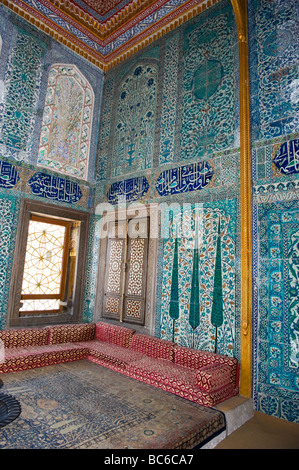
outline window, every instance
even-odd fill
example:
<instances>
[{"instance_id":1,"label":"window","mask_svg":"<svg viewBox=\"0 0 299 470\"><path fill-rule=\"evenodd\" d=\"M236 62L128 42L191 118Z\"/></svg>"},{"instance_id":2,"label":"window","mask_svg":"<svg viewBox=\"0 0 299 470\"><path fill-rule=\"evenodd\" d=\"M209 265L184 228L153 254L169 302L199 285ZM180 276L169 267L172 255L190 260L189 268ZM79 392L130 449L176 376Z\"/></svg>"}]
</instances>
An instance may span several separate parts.
<instances>
[{"instance_id":1,"label":"window","mask_svg":"<svg viewBox=\"0 0 299 470\"><path fill-rule=\"evenodd\" d=\"M65 295L68 261L72 222L31 215L29 224L24 269L22 286L20 314L49 313L59 312L67 299Z\"/></svg>"},{"instance_id":2,"label":"window","mask_svg":"<svg viewBox=\"0 0 299 470\"><path fill-rule=\"evenodd\" d=\"M104 300L103 313L103 317L127 321L133 323L144 323L145 294L148 238L148 218L127 219L128 220L109 223L107 251Z\"/></svg>"},{"instance_id":3,"label":"window","mask_svg":"<svg viewBox=\"0 0 299 470\"><path fill-rule=\"evenodd\" d=\"M111 206L99 210L98 215L102 214L99 232L100 242L99 264L95 311L95 321L105 318L112 322L121 322L135 325L137 330L150 334L154 334L155 326L154 308L155 304L156 270L158 239L157 233L158 227L158 205L154 204L148 206L137 203L126 209L120 208L116 210Z\"/></svg>"},{"instance_id":4,"label":"window","mask_svg":"<svg viewBox=\"0 0 299 470\"><path fill-rule=\"evenodd\" d=\"M82 309L85 275L85 264L87 249L89 222L89 214L82 211L29 200L23 200L21 205L14 257L8 310L9 326L25 326L58 323L76 322L80 320Z\"/></svg>"}]
</instances>

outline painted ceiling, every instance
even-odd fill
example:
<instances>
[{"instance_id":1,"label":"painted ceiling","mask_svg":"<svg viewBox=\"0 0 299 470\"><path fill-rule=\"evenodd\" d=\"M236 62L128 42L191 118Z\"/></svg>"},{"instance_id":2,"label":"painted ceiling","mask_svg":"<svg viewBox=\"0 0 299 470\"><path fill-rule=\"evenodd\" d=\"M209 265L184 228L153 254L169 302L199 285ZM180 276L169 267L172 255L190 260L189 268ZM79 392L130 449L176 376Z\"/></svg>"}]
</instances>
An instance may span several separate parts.
<instances>
[{"instance_id":1,"label":"painted ceiling","mask_svg":"<svg viewBox=\"0 0 299 470\"><path fill-rule=\"evenodd\" d=\"M221 0L84 0L0 0L1 3L52 37L76 52L104 70L108 69L145 46L217 2Z\"/></svg>"}]
</instances>

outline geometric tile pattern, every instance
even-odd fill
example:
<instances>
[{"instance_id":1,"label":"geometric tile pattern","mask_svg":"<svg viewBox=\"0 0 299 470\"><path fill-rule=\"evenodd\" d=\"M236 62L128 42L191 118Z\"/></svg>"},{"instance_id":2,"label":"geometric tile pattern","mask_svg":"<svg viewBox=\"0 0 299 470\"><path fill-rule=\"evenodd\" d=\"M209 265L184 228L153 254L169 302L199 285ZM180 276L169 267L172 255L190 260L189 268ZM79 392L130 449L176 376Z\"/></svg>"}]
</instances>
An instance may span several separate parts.
<instances>
[{"instance_id":1,"label":"geometric tile pattern","mask_svg":"<svg viewBox=\"0 0 299 470\"><path fill-rule=\"evenodd\" d=\"M189 11L192 15L208 8L220 0L160 0L156 1L150 0L133 0L117 2L110 2L86 1L81 0L75 2L71 0L56 2L52 0L7 0L7 6L21 16L29 17L29 21L36 25L48 34L55 34L58 40L101 67L116 63L121 58L126 58L126 51L139 45L144 46L147 42L148 37L152 38L156 34L164 34L167 29L177 26L179 17L185 22Z\"/></svg>"},{"instance_id":2,"label":"geometric tile pattern","mask_svg":"<svg viewBox=\"0 0 299 470\"><path fill-rule=\"evenodd\" d=\"M297 201L285 203L271 203L260 205L258 209L258 236L260 240L257 289L259 320L257 327L257 398L261 410L279 417L283 417L289 420L299 422L299 401L298 397L299 385L299 360L298 356L299 334L299 288L299 211Z\"/></svg>"}]
</instances>

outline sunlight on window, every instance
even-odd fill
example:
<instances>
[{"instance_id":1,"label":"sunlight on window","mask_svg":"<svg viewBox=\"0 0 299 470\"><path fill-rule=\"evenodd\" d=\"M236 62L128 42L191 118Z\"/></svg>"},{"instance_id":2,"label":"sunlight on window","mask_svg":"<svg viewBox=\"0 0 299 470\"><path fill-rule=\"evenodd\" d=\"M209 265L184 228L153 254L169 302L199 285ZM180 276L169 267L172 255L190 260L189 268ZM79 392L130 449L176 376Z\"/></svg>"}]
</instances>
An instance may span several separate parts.
<instances>
[{"instance_id":1,"label":"sunlight on window","mask_svg":"<svg viewBox=\"0 0 299 470\"><path fill-rule=\"evenodd\" d=\"M23 305L20 311L45 310L55 310L59 308L59 299L61 287L61 281L65 234L66 230L65 226L31 220L29 226L22 290L22 301Z\"/></svg>"}]
</instances>

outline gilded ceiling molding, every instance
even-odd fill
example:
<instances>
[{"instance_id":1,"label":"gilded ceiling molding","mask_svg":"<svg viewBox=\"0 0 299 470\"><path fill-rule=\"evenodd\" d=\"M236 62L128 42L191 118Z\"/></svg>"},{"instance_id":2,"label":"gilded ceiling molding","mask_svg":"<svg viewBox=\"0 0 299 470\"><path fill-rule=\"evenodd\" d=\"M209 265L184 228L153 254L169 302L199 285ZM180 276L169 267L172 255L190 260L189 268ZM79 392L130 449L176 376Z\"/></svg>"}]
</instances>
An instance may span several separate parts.
<instances>
[{"instance_id":1,"label":"gilded ceiling molding","mask_svg":"<svg viewBox=\"0 0 299 470\"><path fill-rule=\"evenodd\" d=\"M187 4L182 5L184 8L180 7L175 11L169 14L158 23L151 26L134 38L126 43L126 45L108 56L109 61L104 67L105 71L110 69L122 61L126 59L153 42L197 15L220 1L221 0L206 0L199 3L197 2L188 9L186 8ZM182 8L184 10L180 15L179 12ZM162 26L159 29L158 27L162 22Z\"/></svg>"},{"instance_id":2,"label":"gilded ceiling molding","mask_svg":"<svg viewBox=\"0 0 299 470\"><path fill-rule=\"evenodd\" d=\"M21 17L62 44L69 48L104 71L105 72L141 49L188 20L220 1L221 0L188 0L171 12L141 32L108 55L105 56L88 45L65 29L58 25L53 21L28 5L25 1L19 0L0 0L0 2ZM76 22L76 29L87 35L88 31ZM101 42L98 34L95 42L101 46ZM48 2L42 0L43 4ZM92 39L94 37L88 36Z\"/></svg>"},{"instance_id":3,"label":"gilded ceiling molding","mask_svg":"<svg viewBox=\"0 0 299 470\"><path fill-rule=\"evenodd\" d=\"M37 14L34 10L31 12L29 7L21 1L0 0L0 4L2 4L19 16L46 34L67 47L99 68L103 69L104 65L102 60L102 56L91 48L84 44L84 49L82 46L83 44L77 38L61 28L47 18Z\"/></svg>"},{"instance_id":4,"label":"gilded ceiling molding","mask_svg":"<svg viewBox=\"0 0 299 470\"><path fill-rule=\"evenodd\" d=\"M252 363L252 269L251 205L251 163L250 140L250 119L249 96L249 77L248 54L247 4L247 0L231 0L235 15L239 45L239 85L240 107L240 188L241 210L241 363L240 386L240 394L247 397L251 397Z\"/></svg>"},{"instance_id":5,"label":"gilded ceiling molding","mask_svg":"<svg viewBox=\"0 0 299 470\"><path fill-rule=\"evenodd\" d=\"M148 0L144 1L138 0L134 0L107 19L102 22L87 12L84 11L69 0L49 0L44 4L51 5L56 9L58 9L68 15L69 20L74 19L74 24L79 23L85 29L89 31L103 41L109 37L114 32L125 26L125 29L129 29L132 20L136 23L149 14L157 10L157 0ZM159 7L165 4L169 0L159 0Z\"/></svg>"}]
</instances>

